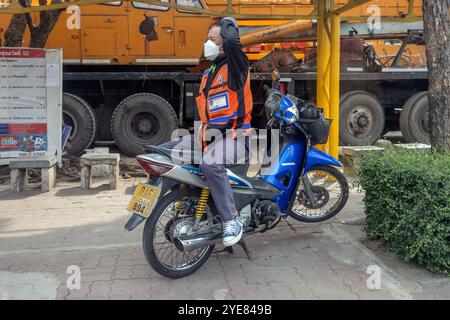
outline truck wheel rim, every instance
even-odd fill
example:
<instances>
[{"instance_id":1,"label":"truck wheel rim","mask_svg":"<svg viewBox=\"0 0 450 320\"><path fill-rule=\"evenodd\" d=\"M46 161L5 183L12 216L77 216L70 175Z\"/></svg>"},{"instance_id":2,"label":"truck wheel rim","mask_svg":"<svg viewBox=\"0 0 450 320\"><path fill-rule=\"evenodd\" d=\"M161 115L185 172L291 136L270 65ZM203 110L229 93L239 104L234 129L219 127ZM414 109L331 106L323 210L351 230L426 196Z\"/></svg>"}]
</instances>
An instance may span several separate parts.
<instances>
[{"instance_id":1,"label":"truck wheel rim","mask_svg":"<svg viewBox=\"0 0 450 320\"><path fill-rule=\"evenodd\" d=\"M430 134L429 117L429 113L427 109L428 108L424 108L420 114L419 117L419 127L422 132L426 135L428 135Z\"/></svg>"},{"instance_id":2,"label":"truck wheel rim","mask_svg":"<svg viewBox=\"0 0 450 320\"><path fill-rule=\"evenodd\" d=\"M146 144L157 139L160 134L162 127L160 122L155 114L144 107L136 108L136 109L128 118L126 129L128 136L135 142L142 145Z\"/></svg>"},{"instance_id":3,"label":"truck wheel rim","mask_svg":"<svg viewBox=\"0 0 450 320\"><path fill-rule=\"evenodd\" d=\"M367 106L362 105L358 105L351 109L347 117L347 121L346 122L347 126L347 130L354 136L359 137L364 137L368 136L371 132L373 127L373 116L370 110Z\"/></svg>"}]
</instances>

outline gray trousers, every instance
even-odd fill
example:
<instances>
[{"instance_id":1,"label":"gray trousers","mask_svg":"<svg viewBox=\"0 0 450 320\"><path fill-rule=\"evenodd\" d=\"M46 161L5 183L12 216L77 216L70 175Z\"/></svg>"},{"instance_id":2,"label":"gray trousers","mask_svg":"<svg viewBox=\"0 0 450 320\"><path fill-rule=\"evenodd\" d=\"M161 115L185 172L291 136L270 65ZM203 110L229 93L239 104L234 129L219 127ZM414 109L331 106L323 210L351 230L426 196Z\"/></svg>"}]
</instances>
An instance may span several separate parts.
<instances>
[{"instance_id":1,"label":"gray trousers","mask_svg":"<svg viewBox=\"0 0 450 320\"><path fill-rule=\"evenodd\" d=\"M244 163L246 154L248 154L248 141L246 137L245 139L225 139L214 142L207 147L207 151L203 153L199 166L205 177L217 210L221 217L223 222L231 220L237 210L230 183L226 173L226 167L229 165ZM196 150L201 152L194 135L186 136L179 140L173 140L162 144L159 146L171 149Z\"/></svg>"}]
</instances>

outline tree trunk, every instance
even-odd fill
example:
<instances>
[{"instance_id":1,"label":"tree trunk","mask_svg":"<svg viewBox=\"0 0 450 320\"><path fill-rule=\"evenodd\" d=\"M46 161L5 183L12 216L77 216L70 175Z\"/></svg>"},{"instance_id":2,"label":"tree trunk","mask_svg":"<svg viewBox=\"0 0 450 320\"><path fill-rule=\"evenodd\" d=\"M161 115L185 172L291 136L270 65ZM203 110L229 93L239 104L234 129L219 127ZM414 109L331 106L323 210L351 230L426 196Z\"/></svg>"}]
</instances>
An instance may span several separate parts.
<instances>
[{"instance_id":1,"label":"tree trunk","mask_svg":"<svg viewBox=\"0 0 450 320\"><path fill-rule=\"evenodd\" d=\"M22 47L23 36L26 28L27 23L26 19L25 14L15 14L12 18L4 37L5 37L4 46L7 47ZM29 6L29 2L25 0L21 0L17 2L23 7Z\"/></svg>"},{"instance_id":2,"label":"tree trunk","mask_svg":"<svg viewBox=\"0 0 450 320\"><path fill-rule=\"evenodd\" d=\"M27 23L24 14L15 14L12 18L9 27L5 33L5 37L4 46L7 47L21 47L22 45L23 36Z\"/></svg>"},{"instance_id":3,"label":"tree trunk","mask_svg":"<svg viewBox=\"0 0 450 320\"><path fill-rule=\"evenodd\" d=\"M38 48L42 48L45 46L46 42L58 19L62 11L63 10L53 10L51 11L45 11L40 13L40 22L38 26L34 26L29 23L30 32L31 36L29 47Z\"/></svg>"},{"instance_id":4,"label":"tree trunk","mask_svg":"<svg viewBox=\"0 0 450 320\"><path fill-rule=\"evenodd\" d=\"M39 25L35 26L32 21L30 13L13 15L8 29L5 33L5 41L4 45L7 47L21 47L22 45L23 37L27 24L30 31L30 41L27 47L39 48L43 48L45 45L50 34L59 18L60 14L62 13L63 9L58 10L44 11L40 13ZM26 7L30 6L31 0L19 0L20 6ZM40 5L46 5L46 0L39 0ZM60 1L52 1L52 3L62 2Z\"/></svg>"},{"instance_id":5,"label":"tree trunk","mask_svg":"<svg viewBox=\"0 0 450 320\"><path fill-rule=\"evenodd\" d=\"M429 101L430 132L431 144L434 149L439 152L450 151L450 1L446 0L423 0L424 31L426 42L427 61L429 73L429 89L428 93Z\"/></svg>"}]
</instances>

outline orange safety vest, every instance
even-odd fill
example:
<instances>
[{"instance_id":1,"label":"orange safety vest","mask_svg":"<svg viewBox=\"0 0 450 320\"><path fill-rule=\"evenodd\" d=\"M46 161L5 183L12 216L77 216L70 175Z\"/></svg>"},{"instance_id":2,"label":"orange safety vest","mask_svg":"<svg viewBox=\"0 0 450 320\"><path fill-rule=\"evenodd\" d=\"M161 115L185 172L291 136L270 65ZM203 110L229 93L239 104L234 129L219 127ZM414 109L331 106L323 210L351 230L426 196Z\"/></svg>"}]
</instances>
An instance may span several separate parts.
<instances>
[{"instance_id":1,"label":"orange safety vest","mask_svg":"<svg viewBox=\"0 0 450 320\"><path fill-rule=\"evenodd\" d=\"M205 136L208 124L216 125L224 125L228 123L232 120L231 130L234 138L236 138L236 129L242 129L241 133L245 134L249 133L251 118L251 114L253 106L252 94L250 88L250 75L248 72L244 87L238 92L231 90L228 85L228 65L225 64L220 67L215 76L207 93L204 92L209 73L211 69L207 69L203 74L199 90L199 94L196 98L198 111L202 124L202 133L197 136L201 137L202 141L198 140L199 145L204 147L205 151L207 146Z\"/></svg>"}]
</instances>

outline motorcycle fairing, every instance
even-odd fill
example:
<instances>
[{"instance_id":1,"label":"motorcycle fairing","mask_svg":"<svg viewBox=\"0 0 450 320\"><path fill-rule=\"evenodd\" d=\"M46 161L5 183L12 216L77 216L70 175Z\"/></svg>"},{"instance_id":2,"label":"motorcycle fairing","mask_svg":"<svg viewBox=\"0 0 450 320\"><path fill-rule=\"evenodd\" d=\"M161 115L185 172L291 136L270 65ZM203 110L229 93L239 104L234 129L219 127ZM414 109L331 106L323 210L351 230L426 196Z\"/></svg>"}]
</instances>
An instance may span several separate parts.
<instances>
[{"instance_id":1,"label":"motorcycle fairing","mask_svg":"<svg viewBox=\"0 0 450 320\"><path fill-rule=\"evenodd\" d=\"M304 170L303 171L304 174L310 170L313 166L318 165L329 165L333 166L342 167L342 165L340 162L330 155L313 147L311 147L308 152Z\"/></svg>"},{"instance_id":2,"label":"motorcycle fairing","mask_svg":"<svg viewBox=\"0 0 450 320\"><path fill-rule=\"evenodd\" d=\"M281 192L272 199L279 204L281 213L285 213L290 201L296 185L299 175L305 150L305 142L292 140L293 141L287 143L280 155L279 159L272 169L269 174L264 177L264 180L275 187Z\"/></svg>"}]
</instances>

